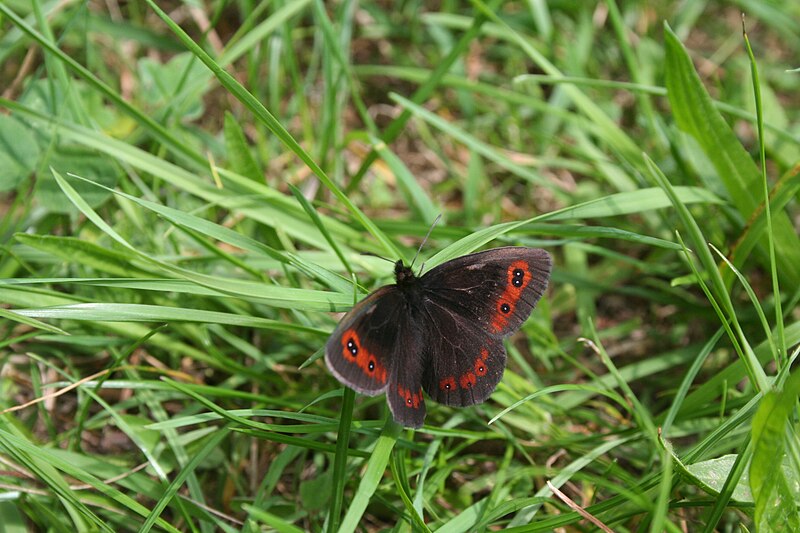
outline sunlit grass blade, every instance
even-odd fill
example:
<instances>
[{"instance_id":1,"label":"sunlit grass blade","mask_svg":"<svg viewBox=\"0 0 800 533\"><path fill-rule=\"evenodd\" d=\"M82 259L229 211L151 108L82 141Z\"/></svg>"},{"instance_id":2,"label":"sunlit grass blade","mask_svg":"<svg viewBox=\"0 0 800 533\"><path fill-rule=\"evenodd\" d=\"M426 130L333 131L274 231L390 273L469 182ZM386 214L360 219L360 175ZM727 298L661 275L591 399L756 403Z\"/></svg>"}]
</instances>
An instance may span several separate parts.
<instances>
[{"instance_id":1,"label":"sunlit grass blade","mask_svg":"<svg viewBox=\"0 0 800 533\"><path fill-rule=\"evenodd\" d=\"M0 317L34 328L39 329L60 335L69 335L69 333L62 329L18 313L12 310L0 309Z\"/></svg>"},{"instance_id":2,"label":"sunlit grass blade","mask_svg":"<svg viewBox=\"0 0 800 533\"><path fill-rule=\"evenodd\" d=\"M743 20L743 37L750 63L756 111L761 177L763 188L763 204L765 213L767 244L769 255L769 264L772 281L778 344L777 358L780 362L787 355L783 329L782 307L778 273L776 261L775 236L774 230L769 186L767 178L767 168L764 129L764 120L762 107L761 86L759 79L757 63L744 26L744 17ZM794 242L800 245L800 237Z\"/></svg>"}]
</instances>

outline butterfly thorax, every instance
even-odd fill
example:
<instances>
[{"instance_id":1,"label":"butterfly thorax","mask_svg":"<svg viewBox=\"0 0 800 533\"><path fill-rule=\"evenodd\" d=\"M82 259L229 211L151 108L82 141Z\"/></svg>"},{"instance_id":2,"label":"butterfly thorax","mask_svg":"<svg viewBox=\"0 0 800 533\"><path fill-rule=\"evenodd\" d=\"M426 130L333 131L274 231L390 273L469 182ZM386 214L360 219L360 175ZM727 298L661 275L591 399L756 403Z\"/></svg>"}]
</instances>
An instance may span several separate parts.
<instances>
[{"instance_id":1,"label":"butterfly thorax","mask_svg":"<svg viewBox=\"0 0 800 533\"><path fill-rule=\"evenodd\" d=\"M423 309L424 288L420 278L415 275L410 267L404 265L403 260L397 260L394 271L398 292L402 294L405 308L410 320L415 321Z\"/></svg>"}]
</instances>

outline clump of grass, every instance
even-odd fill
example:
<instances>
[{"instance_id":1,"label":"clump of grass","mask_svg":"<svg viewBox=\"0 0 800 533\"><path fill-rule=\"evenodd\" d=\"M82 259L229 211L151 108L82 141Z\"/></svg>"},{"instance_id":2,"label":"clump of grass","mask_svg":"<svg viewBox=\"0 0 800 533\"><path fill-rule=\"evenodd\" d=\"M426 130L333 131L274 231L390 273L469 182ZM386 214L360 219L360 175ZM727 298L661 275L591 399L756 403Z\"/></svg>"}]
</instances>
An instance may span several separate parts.
<instances>
[{"instance_id":1,"label":"clump of grass","mask_svg":"<svg viewBox=\"0 0 800 533\"><path fill-rule=\"evenodd\" d=\"M800 83L785 60L800 51L791 3L748 12L749 39L742 37L736 10L711 4L617 5L480 2L392 8L375 2L218 4L209 11L149 1L122 5L2 3L0 53L5 80L0 107L4 201L0 347L0 521L8 530L324 530L551 531L557 528L666 531L793 530L798 525L796 406L800 383L792 368L800 338L800 250L797 228L798 159L797 110L788 104ZM373 288L391 282L391 266L375 255L408 260L436 215L444 215L423 252L426 268L495 243L546 247L557 258L550 290L520 333L508 340L509 364L502 382L487 404L460 410L431 404L425 427L415 432L394 425L382 397L365 398L341 387L325 369L320 353L338 315Z\"/></svg>"}]
</instances>

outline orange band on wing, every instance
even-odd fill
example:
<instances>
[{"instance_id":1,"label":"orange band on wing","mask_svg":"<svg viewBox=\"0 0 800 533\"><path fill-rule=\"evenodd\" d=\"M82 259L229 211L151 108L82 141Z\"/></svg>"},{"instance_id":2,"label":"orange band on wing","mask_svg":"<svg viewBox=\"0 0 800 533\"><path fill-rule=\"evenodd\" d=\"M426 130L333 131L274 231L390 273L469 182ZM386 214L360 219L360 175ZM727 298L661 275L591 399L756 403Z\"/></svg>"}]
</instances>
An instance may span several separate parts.
<instances>
[{"instance_id":1,"label":"orange band on wing","mask_svg":"<svg viewBox=\"0 0 800 533\"><path fill-rule=\"evenodd\" d=\"M507 283L503 292L495 305L495 313L492 318L491 323L491 327L494 332L498 333L506 327L524 290L527 286L532 278L529 265L526 261L518 260L510 264L507 270Z\"/></svg>"},{"instance_id":2,"label":"orange band on wing","mask_svg":"<svg viewBox=\"0 0 800 533\"><path fill-rule=\"evenodd\" d=\"M486 348L482 348L479 357L476 358L473 364L473 369L466 372L460 375L457 382L454 376L446 376L439 381L439 389L447 393L455 391L457 384L462 389L469 389L476 385L477 380L487 375L489 368L488 362L489 357L489 353Z\"/></svg>"},{"instance_id":3,"label":"orange band on wing","mask_svg":"<svg viewBox=\"0 0 800 533\"><path fill-rule=\"evenodd\" d=\"M387 372L385 367L378 362L377 358L362 345L359 336L352 328L345 331L341 338L342 350L342 355L346 361L356 364L366 376L384 385L387 379Z\"/></svg>"}]
</instances>

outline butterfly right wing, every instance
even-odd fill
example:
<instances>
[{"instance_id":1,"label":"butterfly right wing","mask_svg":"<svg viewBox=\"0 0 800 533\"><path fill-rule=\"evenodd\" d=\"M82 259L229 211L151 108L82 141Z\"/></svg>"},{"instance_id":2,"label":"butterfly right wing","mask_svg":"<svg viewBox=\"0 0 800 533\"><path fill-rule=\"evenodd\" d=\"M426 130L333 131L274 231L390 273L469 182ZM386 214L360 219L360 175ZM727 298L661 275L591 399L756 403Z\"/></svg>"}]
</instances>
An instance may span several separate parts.
<instances>
[{"instance_id":1,"label":"butterfly right wing","mask_svg":"<svg viewBox=\"0 0 800 533\"><path fill-rule=\"evenodd\" d=\"M326 344L325 351L325 361L332 374L343 384L363 394L374 396L385 390L394 369L391 355L394 349L402 297L395 286L385 286L373 292L355 306L344 316Z\"/></svg>"},{"instance_id":2,"label":"butterfly right wing","mask_svg":"<svg viewBox=\"0 0 800 533\"><path fill-rule=\"evenodd\" d=\"M427 317L425 321L427 360L422 381L424 390L437 402L453 406L465 406L480 403L486 400L501 380L506 362L506 352L502 339L518 329L527 318L546 289L551 267L551 258L545 250L523 247L502 247L461 257L438 266L419 279L424 290L423 307Z\"/></svg>"}]
</instances>

